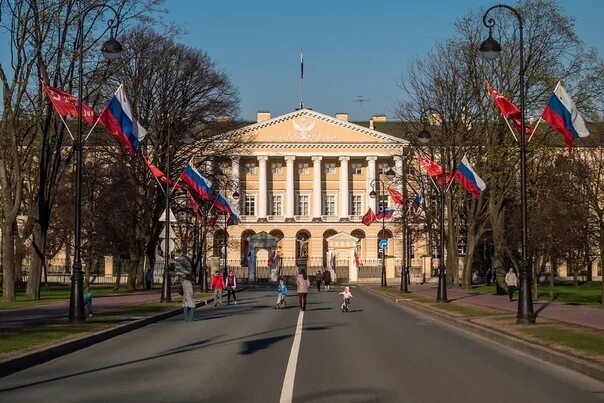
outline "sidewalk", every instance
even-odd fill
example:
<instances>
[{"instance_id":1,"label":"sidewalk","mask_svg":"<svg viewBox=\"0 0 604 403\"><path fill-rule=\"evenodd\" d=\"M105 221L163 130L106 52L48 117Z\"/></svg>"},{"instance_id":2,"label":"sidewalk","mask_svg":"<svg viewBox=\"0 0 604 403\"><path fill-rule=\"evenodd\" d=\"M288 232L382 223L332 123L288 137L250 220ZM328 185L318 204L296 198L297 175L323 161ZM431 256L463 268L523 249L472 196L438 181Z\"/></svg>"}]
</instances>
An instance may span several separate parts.
<instances>
[{"instance_id":1,"label":"sidewalk","mask_svg":"<svg viewBox=\"0 0 604 403\"><path fill-rule=\"evenodd\" d=\"M38 305L29 307L13 308L0 310L0 332L14 329L35 324L40 324L56 322L67 317L69 309L69 300L63 300L51 303ZM96 314L122 307L135 305L150 302L159 302L160 299L161 289L154 289L148 291L134 292L130 294L102 297L93 299L93 312Z\"/></svg>"},{"instance_id":2,"label":"sidewalk","mask_svg":"<svg viewBox=\"0 0 604 403\"><path fill-rule=\"evenodd\" d=\"M604 330L604 309L596 307L576 305L576 306L545 302L534 302L534 311L538 318L541 317L572 324ZM450 301L456 301L468 304L496 309L516 313L518 305L517 298L517 293L513 302L509 301L507 295L478 294L471 291L458 288L447 288L447 296ZM434 285L423 284L425 285L411 285L410 291L414 292L427 296L436 298L437 289Z\"/></svg>"}]
</instances>

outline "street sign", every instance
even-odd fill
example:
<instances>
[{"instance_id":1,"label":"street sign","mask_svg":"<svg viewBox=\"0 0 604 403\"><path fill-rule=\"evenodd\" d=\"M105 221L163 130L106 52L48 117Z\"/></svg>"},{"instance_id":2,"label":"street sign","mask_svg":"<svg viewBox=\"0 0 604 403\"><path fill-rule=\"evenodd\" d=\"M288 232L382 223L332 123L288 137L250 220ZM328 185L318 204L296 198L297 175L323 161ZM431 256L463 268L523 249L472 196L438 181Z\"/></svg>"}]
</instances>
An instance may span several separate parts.
<instances>
[{"instance_id":1,"label":"street sign","mask_svg":"<svg viewBox=\"0 0 604 403\"><path fill-rule=\"evenodd\" d=\"M388 245L388 241L385 239L383 239L379 241L379 248L383 250L387 249Z\"/></svg>"},{"instance_id":2,"label":"street sign","mask_svg":"<svg viewBox=\"0 0 604 403\"><path fill-rule=\"evenodd\" d=\"M168 234L166 230L166 226L165 224L159 235L160 239L164 239L166 238ZM176 237L175 231L174 230L170 224L169 233L169 238L171 239L175 239Z\"/></svg>"},{"instance_id":3,"label":"street sign","mask_svg":"<svg viewBox=\"0 0 604 403\"><path fill-rule=\"evenodd\" d=\"M166 222L166 212L164 209L164 211L159 219L159 222ZM170 209L170 215L169 215L171 223L172 222L176 222L176 219L174 215Z\"/></svg>"},{"instance_id":4,"label":"street sign","mask_svg":"<svg viewBox=\"0 0 604 403\"><path fill-rule=\"evenodd\" d=\"M172 254L175 248L175 241L172 239L170 239L169 242L169 253L167 254ZM165 257L165 250L164 252L165 244L165 240L163 239L159 242L159 246L161 250Z\"/></svg>"}]
</instances>

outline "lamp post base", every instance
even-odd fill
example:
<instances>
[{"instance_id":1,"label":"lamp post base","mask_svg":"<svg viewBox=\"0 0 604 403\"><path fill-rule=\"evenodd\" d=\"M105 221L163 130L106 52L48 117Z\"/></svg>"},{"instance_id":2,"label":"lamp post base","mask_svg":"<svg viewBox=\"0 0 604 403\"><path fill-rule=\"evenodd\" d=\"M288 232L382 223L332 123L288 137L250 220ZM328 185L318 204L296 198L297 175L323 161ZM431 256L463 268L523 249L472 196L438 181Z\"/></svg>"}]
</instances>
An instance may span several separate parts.
<instances>
[{"instance_id":1,"label":"lamp post base","mask_svg":"<svg viewBox=\"0 0 604 403\"><path fill-rule=\"evenodd\" d=\"M168 303L171 302L171 289L170 278L169 273L168 275L164 275L164 280L162 285L162 289L160 302L164 303Z\"/></svg>"},{"instance_id":2,"label":"lamp post base","mask_svg":"<svg viewBox=\"0 0 604 403\"><path fill-rule=\"evenodd\" d=\"M437 303L448 303L447 293L445 268L441 267L439 270L438 291L437 289Z\"/></svg>"},{"instance_id":3,"label":"lamp post base","mask_svg":"<svg viewBox=\"0 0 604 403\"><path fill-rule=\"evenodd\" d=\"M405 293L409 293L408 284L409 286L409 271L406 267L404 270L403 268L401 279L401 287L400 291Z\"/></svg>"},{"instance_id":4,"label":"lamp post base","mask_svg":"<svg viewBox=\"0 0 604 403\"><path fill-rule=\"evenodd\" d=\"M69 321L72 323L80 323L85 321L85 314L83 292L83 273L81 268L74 268L71 280L70 305L69 306Z\"/></svg>"}]
</instances>

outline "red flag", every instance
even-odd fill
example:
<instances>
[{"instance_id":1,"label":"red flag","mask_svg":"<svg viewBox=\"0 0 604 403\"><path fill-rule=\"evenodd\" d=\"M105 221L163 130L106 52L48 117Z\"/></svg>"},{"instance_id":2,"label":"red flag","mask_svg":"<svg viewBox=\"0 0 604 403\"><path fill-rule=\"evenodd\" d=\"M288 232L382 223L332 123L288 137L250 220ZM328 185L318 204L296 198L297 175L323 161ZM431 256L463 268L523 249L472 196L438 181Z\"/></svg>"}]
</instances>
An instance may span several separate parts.
<instances>
[{"instance_id":1,"label":"red flag","mask_svg":"<svg viewBox=\"0 0 604 403\"><path fill-rule=\"evenodd\" d=\"M389 187L388 192L394 203L398 205L401 205L406 203L405 199L401 193L394 189L390 188Z\"/></svg>"},{"instance_id":2,"label":"red flag","mask_svg":"<svg viewBox=\"0 0 604 403\"><path fill-rule=\"evenodd\" d=\"M191 206L197 218L199 223L201 224L203 223L203 219L200 213L200 209L198 204L194 197L192 196L190 192L187 192L188 199Z\"/></svg>"},{"instance_id":3,"label":"red flag","mask_svg":"<svg viewBox=\"0 0 604 403\"><path fill-rule=\"evenodd\" d=\"M362 223L366 225L366 226L370 226L376 219L376 215L375 214L371 208L370 207L366 214L362 217Z\"/></svg>"},{"instance_id":4,"label":"red flag","mask_svg":"<svg viewBox=\"0 0 604 403\"><path fill-rule=\"evenodd\" d=\"M78 118L78 98L69 93L57 88L55 88L43 83L43 87L52 103L57 113L61 116L69 116L73 118ZM87 105L82 102L82 120L89 124L93 124L95 119L95 112Z\"/></svg>"},{"instance_id":5,"label":"red flag","mask_svg":"<svg viewBox=\"0 0 604 403\"><path fill-rule=\"evenodd\" d=\"M443 171L442 167L438 164L427 158L423 156L420 156L419 160L421 164L424 168L429 176L437 176L437 183L441 185L441 186L446 184L450 182L451 178L451 173L445 170L444 173L445 177L445 181L443 184Z\"/></svg>"},{"instance_id":6,"label":"red flag","mask_svg":"<svg viewBox=\"0 0 604 403\"><path fill-rule=\"evenodd\" d=\"M157 178L157 179L165 185L168 181L168 180L165 174L157 167L151 163L151 161L144 157L144 161L150 170L153 176ZM179 191L183 191L183 189L177 182L169 180L169 184L169 185Z\"/></svg>"},{"instance_id":7,"label":"red flag","mask_svg":"<svg viewBox=\"0 0 604 403\"><path fill-rule=\"evenodd\" d=\"M518 133L522 132L521 131L521 112L519 108L514 104L506 98L493 89L490 84L486 82L487 89L490 95L493 99L497 106L501 115L505 117L510 117ZM526 124L525 126L525 134L530 135L532 134L534 129Z\"/></svg>"}]
</instances>

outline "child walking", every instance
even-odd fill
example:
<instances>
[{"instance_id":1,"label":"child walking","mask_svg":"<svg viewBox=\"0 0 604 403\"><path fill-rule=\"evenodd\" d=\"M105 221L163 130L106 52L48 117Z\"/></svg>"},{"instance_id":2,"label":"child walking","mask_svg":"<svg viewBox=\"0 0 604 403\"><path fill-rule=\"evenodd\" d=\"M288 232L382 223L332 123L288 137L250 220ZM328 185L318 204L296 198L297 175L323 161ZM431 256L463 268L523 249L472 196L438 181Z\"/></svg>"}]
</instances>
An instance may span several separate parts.
<instances>
[{"instance_id":1,"label":"child walking","mask_svg":"<svg viewBox=\"0 0 604 403\"><path fill-rule=\"evenodd\" d=\"M281 305L285 305L285 297L287 296L288 290L286 285L285 284L283 279L281 278L278 285L277 289L278 293L277 304L277 308L281 308Z\"/></svg>"}]
</instances>

